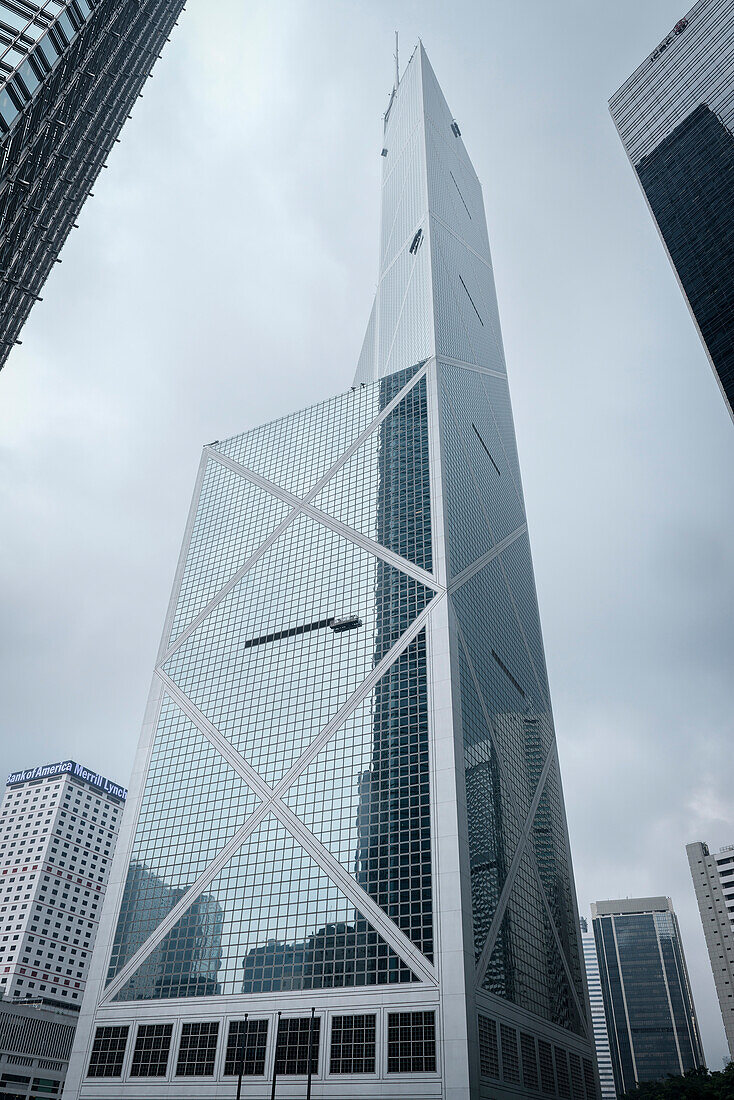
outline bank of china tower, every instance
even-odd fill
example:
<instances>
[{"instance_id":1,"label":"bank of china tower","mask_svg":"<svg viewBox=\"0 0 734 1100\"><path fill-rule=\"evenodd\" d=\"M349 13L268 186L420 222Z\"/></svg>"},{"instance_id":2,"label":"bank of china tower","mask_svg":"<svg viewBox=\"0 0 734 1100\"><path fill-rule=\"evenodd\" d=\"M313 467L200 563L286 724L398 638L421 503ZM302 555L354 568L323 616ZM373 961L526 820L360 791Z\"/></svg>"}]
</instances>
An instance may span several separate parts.
<instances>
[{"instance_id":1,"label":"bank of china tower","mask_svg":"<svg viewBox=\"0 0 734 1100\"><path fill-rule=\"evenodd\" d=\"M290 1097L460 1098L541 1096L591 1100L597 1088L564 809L481 187L424 50L419 45L395 89L385 118L379 284L353 386L340 396L204 449L108 896L87 995L68 1081L72 1096L157 1098Z\"/></svg>"}]
</instances>

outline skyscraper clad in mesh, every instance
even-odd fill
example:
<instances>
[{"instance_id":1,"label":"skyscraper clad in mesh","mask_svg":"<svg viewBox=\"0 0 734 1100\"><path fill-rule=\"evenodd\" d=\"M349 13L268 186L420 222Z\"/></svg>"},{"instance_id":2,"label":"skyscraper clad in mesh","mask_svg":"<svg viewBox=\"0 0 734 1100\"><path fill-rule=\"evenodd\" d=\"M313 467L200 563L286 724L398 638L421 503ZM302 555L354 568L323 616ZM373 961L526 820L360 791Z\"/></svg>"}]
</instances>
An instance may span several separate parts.
<instances>
[{"instance_id":1,"label":"skyscraper clad in mesh","mask_svg":"<svg viewBox=\"0 0 734 1100\"><path fill-rule=\"evenodd\" d=\"M96 992L85 1001L72 1068L72 1095L94 1100L104 1075L120 1096L160 1096L176 1079L197 1074L197 1096L229 1097L241 1069L248 1096L266 1098L310 1074L322 1096L546 1097L593 1100L597 1084L561 787L480 184L423 49L418 46L385 115L379 284L354 384L341 396L205 448L141 742L114 902L104 916L108 949L97 957ZM116 1055L106 1059L94 1044L116 1026Z\"/></svg>"},{"instance_id":2,"label":"skyscraper clad in mesh","mask_svg":"<svg viewBox=\"0 0 734 1100\"><path fill-rule=\"evenodd\" d=\"M621 138L637 174L729 408L734 418L734 77L734 0L700 0L682 17L610 100L610 109Z\"/></svg>"},{"instance_id":3,"label":"skyscraper clad in mesh","mask_svg":"<svg viewBox=\"0 0 734 1100\"><path fill-rule=\"evenodd\" d=\"M179 0L0 0L0 369L4 364L78 215L184 4Z\"/></svg>"}]
</instances>

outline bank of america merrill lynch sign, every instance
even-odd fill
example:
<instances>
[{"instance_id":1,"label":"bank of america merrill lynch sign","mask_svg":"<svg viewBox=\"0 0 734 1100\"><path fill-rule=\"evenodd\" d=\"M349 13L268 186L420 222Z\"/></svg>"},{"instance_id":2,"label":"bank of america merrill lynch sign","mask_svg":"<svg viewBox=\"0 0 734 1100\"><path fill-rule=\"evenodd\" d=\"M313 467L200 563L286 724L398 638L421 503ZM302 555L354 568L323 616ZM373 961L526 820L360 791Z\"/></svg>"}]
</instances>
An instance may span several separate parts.
<instances>
[{"instance_id":1,"label":"bank of america merrill lynch sign","mask_svg":"<svg viewBox=\"0 0 734 1100\"><path fill-rule=\"evenodd\" d=\"M7 786L16 785L35 780L70 774L98 788L107 794L125 801L127 797L127 789L113 783L98 773L91 772L72 760L67 760L61 762L40 766L35 768L11 773L6 782Z\"/></svg>"}]
</instances>

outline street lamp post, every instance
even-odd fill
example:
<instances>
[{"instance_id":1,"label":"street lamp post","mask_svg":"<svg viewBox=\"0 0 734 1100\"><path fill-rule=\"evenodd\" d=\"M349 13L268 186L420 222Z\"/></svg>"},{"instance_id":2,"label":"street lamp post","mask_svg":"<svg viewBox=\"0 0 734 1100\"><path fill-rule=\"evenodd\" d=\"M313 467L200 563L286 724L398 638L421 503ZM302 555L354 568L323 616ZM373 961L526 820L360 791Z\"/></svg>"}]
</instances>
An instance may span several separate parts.
<instances>
[{"instance_id":1,"label":"street lamp post","mask_svg":"<svg viewBox=\"0 0 734 1100\"><path fill-rule=\"evenodd\" d=\"M241 1039L239 1060L238 1063L238 1076L236 1100L241 1100L242 1081L244 1069L244 1063L246 1050L248 1013L246 1013L243 1023L243 1029Z\"/></svg>"},{"instance_id":2,"label":"street lamp post","mask_svg":"<svg viewBox=\"0 0 734 1100\"><path fill-rule=\"evenodd\" d=\"M312 1072L312 1048L315 1008L312 1007L309 1024L308 1043L308 1053L307 1058L308 1070L307 1083L306 1100L310 1100L311 1096Z\"/></svg>"},{"instance_id":3,"label":"street lamp post","mask_svg":"<svg viewBox=\"0 0 734 1100\"><path fill-rule=\"evenodd\" d=\"M272 1083L271 1096L271 1100L275 1100L276 1092L277 1070L278 1045L279 1043L279 1023L281 1015L280 1010L277 1014L276 1029L276 1036Z\"/></svg>"}]
</instances>

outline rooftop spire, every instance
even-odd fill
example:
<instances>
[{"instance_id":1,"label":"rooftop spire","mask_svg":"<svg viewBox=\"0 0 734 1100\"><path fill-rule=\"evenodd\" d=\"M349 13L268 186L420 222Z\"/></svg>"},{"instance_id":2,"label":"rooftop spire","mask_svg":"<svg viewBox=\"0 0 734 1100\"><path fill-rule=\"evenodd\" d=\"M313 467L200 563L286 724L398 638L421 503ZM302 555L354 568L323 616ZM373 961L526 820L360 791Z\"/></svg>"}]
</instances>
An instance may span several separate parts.
<instances>
[{"instance_id":1,"label":"rooftop spire","mask_svg":"<svg viewBox=\"0 0 734 1100\"><path fill-rule=\"evenodd\" d=\"M394 88L396 91L400 83L399 66L399 53L398 30L395 30L395 52L394 56L395 62L395 73Z\"/></svg>"},{"instance_id":2,"label":"rooftop spire","mask_svg":"<svg viewBox=\"0 0 734 1100\"><path fill-rule=\"evenodd\" d=\"M436 355L503 372L504 367L481 187L463 143L460 130L438 84L420 40L393 91L385 118L382 147L382 192L380 247L377 291L355 377L355 383L374 381ZM398 78L398 43L396 34L396 82Z\"/></svg>"}]
</instances>

